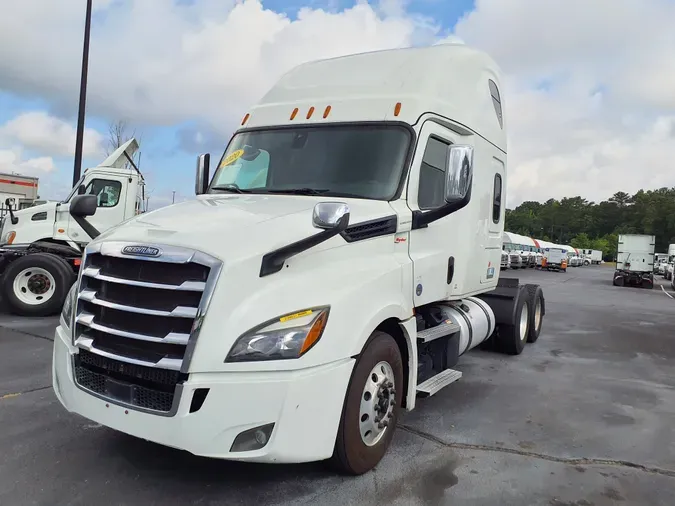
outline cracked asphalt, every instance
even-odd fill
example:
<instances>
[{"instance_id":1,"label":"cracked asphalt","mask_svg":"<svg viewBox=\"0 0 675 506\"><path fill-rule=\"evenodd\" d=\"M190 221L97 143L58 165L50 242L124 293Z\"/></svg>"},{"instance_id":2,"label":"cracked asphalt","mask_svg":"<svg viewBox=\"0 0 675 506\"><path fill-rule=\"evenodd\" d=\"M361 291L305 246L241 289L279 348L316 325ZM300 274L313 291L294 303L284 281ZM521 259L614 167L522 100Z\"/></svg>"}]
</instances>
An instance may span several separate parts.
<instances>
[{"instance_id":1,"label":"cracked asphalt","mask_svg":"<svg viewBox=\"0 0 675 506\"><path fill-rule=\"evenodd\" d=\"M653 290L612 287L610 267L570 268L567 273L505 272L542 285L548 309L540 339L517 358L476 350L462 357L457 367L465 374L461 380L428 399L420 399L416 410L404 416L389 453L375 471L357 478L334 476L320 464L286 466L242 464L204 459L117 433L64 411L51 391L51 341L56 319L0 318L0 505L110 505L284 505L307 504L334 505L545 505L550 506L671 505L675 489L675 442L673 424L675 410L675 302L658 286Z\"/></svg>"}]
</instances>

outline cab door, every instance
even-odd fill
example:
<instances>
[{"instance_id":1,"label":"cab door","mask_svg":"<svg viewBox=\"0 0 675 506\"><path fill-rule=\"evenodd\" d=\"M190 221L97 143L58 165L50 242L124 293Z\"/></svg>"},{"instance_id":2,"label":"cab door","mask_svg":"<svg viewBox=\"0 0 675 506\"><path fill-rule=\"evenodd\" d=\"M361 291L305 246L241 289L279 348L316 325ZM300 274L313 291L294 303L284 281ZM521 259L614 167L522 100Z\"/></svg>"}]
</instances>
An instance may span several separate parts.
<instances>
[{"instance_id":1,"label":"cab door","mask_svg":"<svg viewBox=\"0 0 675 506\"><path fill-rule=\"evenodd\" d=\"M472 253L462 238L466 224L462 224L460 213L455 212L420 227L416 227L411 230L409 252L413 265L413 290L414 306L420 306L430 302L444 299L452 295L453 291L461 289L461 278L465 275L453 267L463 265ZM427 120L422 126L418 140L418 147L412 162L407 194L409 207L414 214L427 213L438 209L446 205L445 197L446 175L450 161L449 149L451 145L472 143L471 136L462 136L434 121Z\"/></svg>"},{"instance_id":2,"label":"cab door","mask_svg":"<svg viewBox=\"0 0 675 506\"><path fill-rule=\"evenodd\" d=\"M128 193L127 188L128 178L114 173L96 172L87 177L85 175L84 188L84 194L97 196L98 205L96 214L85 219L101 233L123 221L126 213ZM68 223L68 235L74 242L87 243L92 239L70 215Z\"/></svg>"}]
</instances>

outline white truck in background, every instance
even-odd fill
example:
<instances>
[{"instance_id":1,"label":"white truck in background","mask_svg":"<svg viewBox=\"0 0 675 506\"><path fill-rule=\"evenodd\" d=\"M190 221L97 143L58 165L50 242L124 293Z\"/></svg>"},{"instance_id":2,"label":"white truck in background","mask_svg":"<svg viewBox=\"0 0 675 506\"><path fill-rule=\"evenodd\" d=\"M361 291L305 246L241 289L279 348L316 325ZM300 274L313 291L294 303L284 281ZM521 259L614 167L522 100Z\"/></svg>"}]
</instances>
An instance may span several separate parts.
<instances>
[{"instance_id":1,"label":"white truck in background","mask_svg":"<svg viewBox=\"0 0 675 506\"><path fill-rule=\"evenodd\" d=\"M511 266L511 260L509 252L505 250L502 248L501 256L500 269L503 270L509 269Z\"/></svg>"},{"instance_id":2,"label":"white truck in background","mask_svg":"<svg viewBox=\"0 0 675 506\"><path fill-rule=\"evenodd\" d=\"M566 249L558 247L546 247L544 250L542 262L542 269L550 271L552 270L566 272L568 265L568 254Z\"/></svg>"},{"instance_id":3,"label":"white truck in background","mask_svg":"<svg viewBox=\"0 0 675 506\"><path fill-rule=\"evenodd\" d=\"M121 146L99 165L86 170L67 198L61 202L48 202L16 211L11 210L0 219L0 289L3 299L14 314L26 316L44 316L57 313L62 309L68 291L76 280L84 247L100 233L145 211L144 184L143 176L133 163L133 156L138 147L137 141L132 138ZM94 195L98 212L89 221L69 214L70 206L77 195Z\"/></svg>"},{"instance_id":4,"label":"white truck in background","mask_svg":"<svg viewBox=\"0 0 675 506\"><path fill-rule=\"evenodd\" d=\"M462 377L459 356L482 344L515 356L540 335L545 309L541 287L499 277L507 174L506 122L498 68L487 55L463 45L448 45L380 51L303 64L288 73L248 112L227 146L209 183L209 155L199 156L195 199L138 216L100 235L86 247L78 281L68 295L54 339L53 387L59 401L68 410L122 432L199 455L232 460L285 463L330 459L344 473L361 474L375 467L387 450L402 411L415 409L418 397L430 396ZM93 220L98 212L94 196L81 195L74 198L69 213L81 220Z\"/></svg>"},{"instance_id":5,"label":"white truck in background","mask_svg":"<svg viewBox=\"0 0 675 506\"><path fill-rule=\"evenodd\" d=\"M664 276L666 280L673 280L673 274L675 270L675 244L670 244L668 248L668 261L667 265L665 269Z\"/></svg>"},{"instance_id":6,"label":"white truck in background","mask_svg":"<svg viewBox=\"0 0 675 506\"><path fill-rule=\"evenodd\" d=\"M613 280L614 286L624 286L629 285L652 289L654 285L654 263L655 235L622 234L618 236L617 255L617 262Z\"/></svg>"},{"instance_id":7,"label":"white truck in background","mask_svg":"<svg viewBox=\"0 0 675 506\"><path fill-rule=\"evenodd\" d=\"M601 250L594 250L592 249L588 251L590 255L586 258L588 258L591 264L600 264L602 263L602 259L603 253Z\"/></svg>"}]
</instances>

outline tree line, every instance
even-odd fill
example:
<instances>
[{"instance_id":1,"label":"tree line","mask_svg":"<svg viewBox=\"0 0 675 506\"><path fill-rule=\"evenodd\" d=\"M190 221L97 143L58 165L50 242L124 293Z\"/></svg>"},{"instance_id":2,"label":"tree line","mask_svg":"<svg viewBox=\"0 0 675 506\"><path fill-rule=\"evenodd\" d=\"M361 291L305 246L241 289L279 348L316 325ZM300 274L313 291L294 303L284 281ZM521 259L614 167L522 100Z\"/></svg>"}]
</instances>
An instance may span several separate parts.
<instances>
[{"instance_id":1,"label":"tree line","mask_svg":"<svg viewBox=\"0 0 675 506\"><path fill-rule=\"evenodd\" d=\"M532 201L525 201L514 209L506 209L505 230L515 233L560 244L568 244L578 248L602 250L605 261L615 260L619 234L647 234L656 236L656 252L666 252L669 244L675 243L675 187L652 190L640 190L633 195L618 191L608 200L597 203L591 202L579 196L559 200L551 199L543 203Z\"/></svg>"}]
</instances>

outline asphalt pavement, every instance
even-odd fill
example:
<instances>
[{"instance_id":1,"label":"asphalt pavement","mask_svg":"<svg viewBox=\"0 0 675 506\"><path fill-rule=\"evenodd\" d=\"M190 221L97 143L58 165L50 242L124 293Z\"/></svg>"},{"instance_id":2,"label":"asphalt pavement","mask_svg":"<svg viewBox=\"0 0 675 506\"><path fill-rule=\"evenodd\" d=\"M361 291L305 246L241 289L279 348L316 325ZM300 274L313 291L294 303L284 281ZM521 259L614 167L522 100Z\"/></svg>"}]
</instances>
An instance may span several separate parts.
<instances>
[{"instance_id":1,"label":"asphalt pavement","mask_svg":"<svg viewBox=\"0 0 675 506\"><path fill-rule=\"evenodd\" d=\"M51 390L51 341L56 319L32 319L0 316L0 505L216 505L465 505L540 505L597 506L614 504L671 505L675 490L675 440L672 428L675 412L675 303L669 285L651 290L612 287L610 267L594 266L569 269L567 273L510 270L503 274L543 285L547 311L541 338L516 358L476 349L461 358L457 368L464 373L461 381L418 403L416 410L404 416L389 452L375 471L354 479L334 475L321 464L291 465L255 465L209 460L126 436L64 411Z\"/></svg>"}]
</instances>

